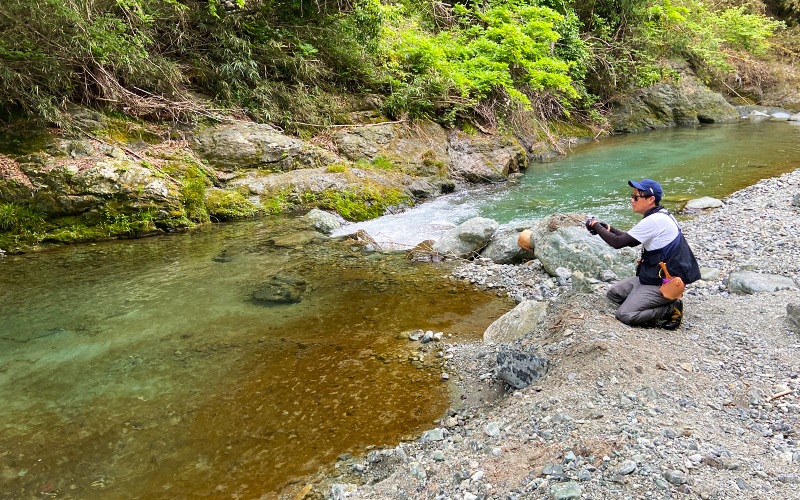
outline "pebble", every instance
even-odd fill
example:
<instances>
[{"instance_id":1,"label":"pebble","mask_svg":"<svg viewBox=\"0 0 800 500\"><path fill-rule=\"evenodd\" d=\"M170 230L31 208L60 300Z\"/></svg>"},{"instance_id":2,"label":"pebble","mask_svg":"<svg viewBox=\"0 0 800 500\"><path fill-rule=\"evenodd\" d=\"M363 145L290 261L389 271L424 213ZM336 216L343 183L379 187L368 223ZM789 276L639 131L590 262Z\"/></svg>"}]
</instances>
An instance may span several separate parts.
<instances>
[{"instance_id":1,"label":"pebble","mask_svg":"<svg viewBox=\"0 0 800 500\"><path fill-rule=\"evenodd\" d=\"M622 475L626 475L632 473L636 468L636 462L628 460L624 462L617 472Z\"/></svg>"}]
</instances>

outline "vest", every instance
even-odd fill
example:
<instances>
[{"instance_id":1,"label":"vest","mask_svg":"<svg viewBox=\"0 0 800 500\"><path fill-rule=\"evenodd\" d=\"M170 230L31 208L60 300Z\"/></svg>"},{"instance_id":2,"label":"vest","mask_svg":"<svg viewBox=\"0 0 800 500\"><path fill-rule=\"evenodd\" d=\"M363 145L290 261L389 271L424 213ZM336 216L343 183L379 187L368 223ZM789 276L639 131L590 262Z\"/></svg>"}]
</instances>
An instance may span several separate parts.
<instances>
[{"instance_id":1,"label":"vest","mask_svg":"<svg viewBox=\"0 0 800 500\"><path fill-rule=\"evenodd\" d=\"M701 278L699 267L694 255L679 227L678 235L672 242L661 248L649 251L643 249L641 257L637 266L636 274L639 278L640 283L646 285L662 285L662 278L659 262L665 262L667 269L672 276L681 277L685 284L693 283ZM665 213L670 216L668 211L662 207L656 207L646 213L645 217L657 212Z\"/></svg>"}]
</instances>

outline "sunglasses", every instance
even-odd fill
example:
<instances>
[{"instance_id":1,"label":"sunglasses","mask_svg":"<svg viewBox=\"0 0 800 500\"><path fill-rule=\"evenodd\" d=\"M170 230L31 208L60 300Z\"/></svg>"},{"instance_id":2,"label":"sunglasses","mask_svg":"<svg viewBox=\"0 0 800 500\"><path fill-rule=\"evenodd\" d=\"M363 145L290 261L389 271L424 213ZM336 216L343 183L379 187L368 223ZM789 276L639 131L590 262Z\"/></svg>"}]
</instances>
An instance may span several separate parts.
<instances>
[{"instance_id":1,"label":"sunglasses","mask_svg":"<svg viewBox=\"0 0 800 500\"><path fill-rule=\"evenodd\" d=\"M638 201L638 199L643 198L648 198L654 195L631 195L631 199L634 201Z\"/></svg>"}]
</instances>

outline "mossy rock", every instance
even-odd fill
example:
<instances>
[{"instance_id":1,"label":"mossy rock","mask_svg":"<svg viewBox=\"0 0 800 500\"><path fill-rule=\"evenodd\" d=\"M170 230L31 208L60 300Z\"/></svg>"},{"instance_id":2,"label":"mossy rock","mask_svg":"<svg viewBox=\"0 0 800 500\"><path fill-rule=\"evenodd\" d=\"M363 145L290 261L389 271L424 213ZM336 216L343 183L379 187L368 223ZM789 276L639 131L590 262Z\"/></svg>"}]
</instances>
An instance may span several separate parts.
<instances>
[{"instance_id":1,"label":"mossy rock","mask_svg":"<svg viewBox=\"0 0 800 500\"><path fill-rule=\"evenodd\" d=\"M245 218L255 216L259 211L259 207L245 197L244 195L237 191L226 190L215 188L211 188L206 193L206 198L205 202L207 211L212 220L221 221L225 221Z\"/></svg>"}]
</instances>

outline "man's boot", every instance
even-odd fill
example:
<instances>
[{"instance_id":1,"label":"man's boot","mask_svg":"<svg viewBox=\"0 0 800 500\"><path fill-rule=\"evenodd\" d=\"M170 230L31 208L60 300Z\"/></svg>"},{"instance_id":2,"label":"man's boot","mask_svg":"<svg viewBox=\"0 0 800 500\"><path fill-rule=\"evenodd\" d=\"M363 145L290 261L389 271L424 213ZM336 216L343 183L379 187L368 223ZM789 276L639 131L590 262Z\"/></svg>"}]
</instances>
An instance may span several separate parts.
<instances>
[{"instance_id":1,"label":"man's boot","mask_svg":"<svg viewBox=\"0 0 800 500\"><path fill-rule=\"evenodd\" d=\"M672 311L668 317L666 322L662 326L663 328L669 330L674 330L678 328L682 323L683 311L683 302L679 299L673 303L673 307Z\"/></svg>"}]
</instances>

